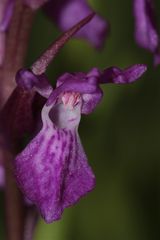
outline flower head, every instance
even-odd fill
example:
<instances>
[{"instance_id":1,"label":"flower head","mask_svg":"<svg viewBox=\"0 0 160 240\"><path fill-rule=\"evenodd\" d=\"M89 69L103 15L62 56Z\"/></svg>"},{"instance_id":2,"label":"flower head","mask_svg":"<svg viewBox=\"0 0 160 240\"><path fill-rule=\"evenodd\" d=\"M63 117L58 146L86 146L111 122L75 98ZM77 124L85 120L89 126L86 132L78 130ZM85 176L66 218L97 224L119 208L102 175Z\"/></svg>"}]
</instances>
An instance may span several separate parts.
<instances>
[{"instance_id":1,"label":"flower head","mask_svg":"<svg viewBox=\"0 0 160 240\"><path fill-rule=\"evenodd\" d=\"M50 223L55 220L60 219L64 209L76 203L80 198L93 189L95 182L95 178L90 166L88 164L86 156L79 137L78 130L79 125L82 114L90 114L101 101L103 94L100 85L106 83L119 83L121 84L133 82L143 74L146 70L146 65L135 65L123 70L116 67L112 67L103 71L94 68L88 73L79 72L74 74L66 73L59 77L55 89L50 85L45 73L48 66L63 45L79 30L86 24L93 19L95 14L92 13L63 34L55 43L51 44L47 50L35 61L30 70L22 69L16 74L16 81L18 85L5 105L1 114L1 131L4 135L7 144L19 143L26 132L32 131L34 122L33 107L35 92L37 92L46 99L41 111L41 115L39 121L40 128L34 129L34 136L25 148L17 156L14 161L15 175L20 188L26 197L37 206L46 222ZM10 114L10 118L6 117Z\"/></svg>"},{"instance_id":2,"label":"flower head","mask_svg":"<svg viewBox=\"0 0 160 240\"><path fill-rule=\"evenodd\" d=\"M132 82L142 75L146 68L144 65L136 65L124 70L118 69L119 75L114 75L115 68L106 69L102 72L95 68L88 73L79 73L71 74L67 73L61 76L57 81L57 86L54 90L48 87L48 99L43 108L41 114L42 127L38 133L25 148L16 158L14 162L16 175L16 178L22 191L28 199L37 205L45 221L49 223L60 218L64 209L74 204L83 196L88 192L92 190L95 184L95 177L87 161L87 158L81 143L78 132L78 128L82 113L87 114L91 113L95 108L102 98L103 93L100 87L100 83L116 82L114 83L127 83ZM17 80L25 87L25 82L33 81L30 85L36 88L39 93L42 89L39 91L37 85L39 77L34 75L24 82L22 74L20 79ZM118 82L117 79L122 79ZM25 72L29 70L23 70ZM47 95L45 90L45 95Z\"/></svg>"}]
</instances>

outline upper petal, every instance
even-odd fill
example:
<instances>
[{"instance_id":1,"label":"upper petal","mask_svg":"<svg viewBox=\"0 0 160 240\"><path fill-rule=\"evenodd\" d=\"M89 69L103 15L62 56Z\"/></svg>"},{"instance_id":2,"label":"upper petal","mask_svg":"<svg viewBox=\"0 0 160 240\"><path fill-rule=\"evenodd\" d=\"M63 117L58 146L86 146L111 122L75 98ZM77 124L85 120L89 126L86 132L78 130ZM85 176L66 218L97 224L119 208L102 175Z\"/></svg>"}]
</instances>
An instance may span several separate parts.
<instances>
[{"instance_id":1,"label":"upper petal","mask_svg":"<svg viewBox=\"0 0 160 240\"><path fill-rule=\"evenodd\" d=\"M100 83L107 83L124 84L131 83L137 80L147 69L146 65L142 64L136 64L122 70L116 67L112 67L108 68L103 71L101 76L100 79Z\"/></svg>"},{"instance_id":2,"label":"upper petal","mask_svg":"<svg viewBox=\"0 0 160 240\"><path fill-rule=\"evenodd\" d=\"M96 92L98 86L96 82L89 81L89 79L83 77L79 77L79 74L72 75L70 74L65 74L65 76L62 76L62 79L58 79L58 87L53 91L48 100L46 104L49 105L53 104L56 100L59 95L65 92L76 92L82 94L88 93L91 94ZM65 80L66 78L66 82Z\"/></svg>"},{"instance_id":3,"label":"upper petal","mask_svg":"<svg viewBox=\"0 0 160 240\"><path fill-rule=\"evenodd\" d=\"M81 112L84 114L88 114L92 112L100 101L101 101L103 95L102 91L99 86L99 79L101 75L101 73L97 68L93 68L89 73L83 73L81 72L72 74L66 73L59 77L57 81L57 87L59 87L63 84L66 84L72 85L71 80L79 85L78 88L75 88L71 91L75 91L75 90L81 93L82 99L82 108ZM64 91L68 91L65 85L62 87L67 90ZM81 85L82 83L84 87L82 89L82 85Z\"/></svg>"},{"instance_id":4,"label":"upper petal","mask_svg":"<svg viewBox=\"0 0 160 240\"><path fill-rule=\"evenodd\" d=\"M86 0L64 0L54 1L50 0L45 6L45 10L49 16L50 17L55 21L62 31L66 30L82 19L86 16L91 12L93 11L88 5ZM92 19L93 20L89 23L79 31L76 35L78 37L84 38L88 40L94 46L99 48L103 45L105 38L109 28L108 23L103 19L99 16L97 15Z\"/></svg>"}]
</instances>

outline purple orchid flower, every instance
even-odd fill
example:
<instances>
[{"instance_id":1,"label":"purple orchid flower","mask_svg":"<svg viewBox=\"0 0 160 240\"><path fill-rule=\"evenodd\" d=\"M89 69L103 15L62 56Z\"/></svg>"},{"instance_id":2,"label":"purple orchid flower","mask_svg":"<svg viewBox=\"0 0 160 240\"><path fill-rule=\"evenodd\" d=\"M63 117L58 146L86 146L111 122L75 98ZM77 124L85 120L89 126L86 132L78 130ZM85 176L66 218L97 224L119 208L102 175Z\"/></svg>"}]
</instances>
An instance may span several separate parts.
<instances>
[{"instance_id":1,"label":"purple orchid flower","mask_svg":"<svg viewBox=\"0 0 160 240\"><path fill-rule=\"evenodd\" d=\"M101 100L103 95L100 84L112 82L121 84L130 83L136 80L146 71L146 65L135 65L123 70L114 67L100 71L96 68L92 69L88 74L82 73L78 73L72 74L66 73L57 79L57 85L55 89L48 87L48 93L44 87L44 94L42 88L38 88L40 80L39 76L34 75L26 80L26 76L33 74L27 70L22 70L22 74L18 74L17 81L22 88L29 89L31 86L48 99L42 110L41 115L42 128L26 147L16 158L14 162L16 178L21 189L25 196L35 204L36 204L46 222L48 223L60 219L64 209L74 204L83 196L94 188L95 184L95 178L90 166L88 165L87 158L81 143L78 132L78 128L82 114L90 114ZM115 75L115 68L117 71Z\"/></svg>"},{"instance_id":2,"label":"purple orchid flower","mask_svg":"<svg viewBox=\"0 0 160 240\"><path fill-rule=\"evenodd\" d=\"M159 33L157 27L154 10L153 1L154 0L134 0L134 7L135 27L135 37L136 41L139 46L148 50L154 54L154 65L158 65L160 62L160 55L159 48L160 38Z\"/></svg>"},{"instance_id":3,"label":"purple orchid flower","mask_svg":"<svg viewBox=\"0 0 160 240\"><path fill-rule=\"evenodd\" d=\"M34 121L32 111L33 98L35 91L47 99L41 111L40 128L26 147L17 156L14 161L15 175L18 183L25 197L38 207L43 217L47 223L60 219L64 209L74 204L83 196L93 189L95 185L95 177L89 165L78 134L78 128L82 114L90 114L101 101L103 94L99 84L110 83L131 83L141 76L146 70L146 66L141 64L132 66L126 69L122 70L116 67L112 67L101 71L95 68L86 74L81 72L73 74L65 73L57 80L57 85L55 89L50 85L44 73L49 64L53 59L60 49L70 38L75 33L93 18L95 14L90 15L63 34L59 39L44 52L32 66L30 70L23 69L18 72L16 76L17 86L5 106L1 115L4 118L1 126L4 130L4 135L6 139L6 145L19 142L26 131L31 130ZM10 112L10 119L15 121L5 120Z\"/></svg>"}]
</instances>

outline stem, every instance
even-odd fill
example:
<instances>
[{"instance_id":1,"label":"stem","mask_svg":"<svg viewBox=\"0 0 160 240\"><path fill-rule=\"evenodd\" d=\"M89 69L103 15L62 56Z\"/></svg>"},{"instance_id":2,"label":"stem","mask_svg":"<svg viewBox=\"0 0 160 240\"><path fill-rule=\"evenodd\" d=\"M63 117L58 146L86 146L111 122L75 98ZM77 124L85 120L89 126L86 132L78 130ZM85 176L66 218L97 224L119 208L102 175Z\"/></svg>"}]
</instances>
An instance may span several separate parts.
<instances>
[{"instance_id":1,"label":"stem","mask_svg":"<svg viewBox=\"0 0 160 240\"><path fill-rule=\"evenodd\" d=\"M3 152L3 155L5 159L6 180L5 183L5 194L6 214L6 235L7 233L6 239L9 240L22 240L24 224L24 212L22 207L23 201L20 193L16 186L16 184L13 178L13 173L12 162L13 156L6 151L7 152Z\"/></svg>"},{"instance_id":2,"label":"stem","mask_svg":"<svg viewBox=\"0 0 160 240\"><path fill-rule=\"evenodd\" d=\"M6 48L5 57L3 65L0 69L1 92L0 107L1 110L6 101L15 87L15 75L17 71L22 67L25 59L27 47L28 40L32 23L33 15L34 15L32 10L23 4L22 0L15 0L14 12L12 17L10 26L6 35ZM22 240L24 231L24 209L23 200L21 194L16 185L14 178L12 162L15 156L12 154L10 149L6 149L8 150L3 150L3 158L5 163L6 179L5 190L6 216L7 236L7 240ZM15 152L16 154L16 148Z\"/></svg>"},{"instance_id":3,"label":"stem","mask_svg":"<svg viewBox=\"0 0 160 240\"><path fill-rule=\"evenodd\" d=\"M1 95L0 108L2 108L2 107L8 98L15 87L16 86L15 79L15 73L24 65L24 61L26 56L28 41L32 24L34 13L30 8L24 5L23 6L22 0L16 0L13 17L12 17L10 26L8 31L6 35L6 46L5 59L2 67L0 70L1 91Z\"/></svg>"},{"instance_id":4,"label":"stem","mask_svg":"<svg viewBox=\"0 0 160 240\"><path fill-rule=\"evenodd\" d=\"M26 216L25 218L25 222L24 237L23 239L26 240L32 240L33 238L35 227L38 220L38 213L36 209L34 208L36 207L28 207L27 210Z\"/></svg>"}]
</instances>

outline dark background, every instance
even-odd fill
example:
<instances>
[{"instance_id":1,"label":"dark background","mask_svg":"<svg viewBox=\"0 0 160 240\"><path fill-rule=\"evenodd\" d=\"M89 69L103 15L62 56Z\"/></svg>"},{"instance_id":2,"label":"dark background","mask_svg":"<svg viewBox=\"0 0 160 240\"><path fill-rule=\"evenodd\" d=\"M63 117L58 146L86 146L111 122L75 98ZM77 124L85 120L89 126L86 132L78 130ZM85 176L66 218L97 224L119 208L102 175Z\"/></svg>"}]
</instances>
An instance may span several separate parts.
<instances>
[{"instance_id":1,"label":"dark background","mask_svg":"<svg viewBox=\"0 0 160 240\"><path fill-rule=\"evenodd\" d=\"M103 100L94 113L88 116L83 116L80 126L79 132L90 163L96 176L97 182L95 190L82 199L76 206L65 210L62 220L49 225L45 224L43 220L40 221L35 235L35 240L95 240L103 239L108 240L155 240L160 239L159 222L159 209L160 162L160 66L153 68L152 61L152 54L138 47L134 41L134 21L132 11L132 0L92 0L90 2L94 9L111 22L111 32L102 51L98 52L92 48L86 42L77 40L71 40L64 48L49 69L48 76L54 85L56 77L65 72L86 71L96 66L102 69L108 66L118 66L123 68L136 63L144 63L148 65L148 71L140 80L131 85L119 86L109 85L103 86L104 94ZM59 33L57 29L42 13L38 13L33 28L26 66L29 66L41 52ZM2 229L4 228L3 221L3 203L1 203L1 223ZM160 1L156 1L156 9L158 15L160 7ZM159 17L159 30L160 28L160 15ZM3 197L1 192L1 202Z\"/></svg>"}]
</instances>

